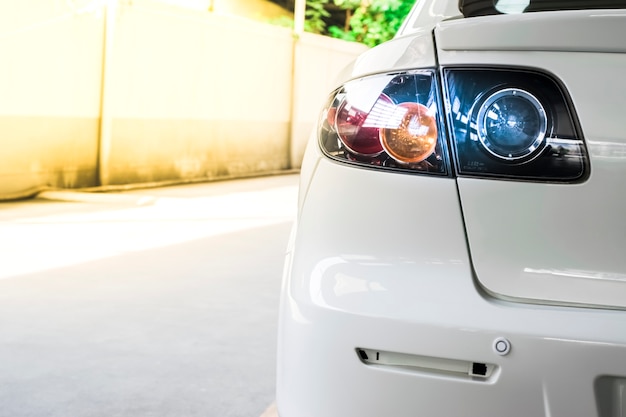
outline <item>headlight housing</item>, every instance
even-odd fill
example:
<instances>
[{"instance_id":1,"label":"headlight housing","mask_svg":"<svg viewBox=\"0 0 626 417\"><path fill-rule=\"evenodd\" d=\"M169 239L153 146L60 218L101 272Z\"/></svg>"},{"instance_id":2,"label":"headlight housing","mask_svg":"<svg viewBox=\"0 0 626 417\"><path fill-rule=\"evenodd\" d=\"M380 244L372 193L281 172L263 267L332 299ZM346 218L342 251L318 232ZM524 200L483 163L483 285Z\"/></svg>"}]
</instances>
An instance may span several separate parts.
<instances>
[{"instance_id":1,"label":"headlight housing","mask_svg":"<svg viewBox=\"0 0 626 417\"><path fill-rule=\"evenodd\" d=\"M322 112L319 125L320 145L325 154L334 159L358 165L375 168L445 175L449 173L445 137L445 130L440 117L440 97L435 72L430 70L366 77L351 81L331 94Z\"/></svg>"},{"instance_id":2,"label":"headlight housing","mask_svg":"<svg viewBox=\"0 0 626 417\"><path fill-rule=\"evenodd\" d=\"M585 179L589 171L589 163L585 145L576 122L573 107L564 90L553 77L536 71L519 69L472 68L447 68L442 71L442 90L435 70L420 70L370 76L350 81L332 93L325 105L319 123L319 137L321 149L330 158L364 167L424 174L490 177L532 181L577 182Z\"/></svg>"},{"instance_id":3,"label":"headlight housing","mask_svg":"<svg viewBox=\"0 0 626 417\"><path fill-rule=\"evenodd\" d=\"M575 182L584 179L588 173L588 158L584 142L575 122L573 108L564 90L551 76L530 70L514 69L458 69L444 69L447 103L447 112L456 171L459 176L479 176L555 182Z\"/></svg>"}]
</instances>

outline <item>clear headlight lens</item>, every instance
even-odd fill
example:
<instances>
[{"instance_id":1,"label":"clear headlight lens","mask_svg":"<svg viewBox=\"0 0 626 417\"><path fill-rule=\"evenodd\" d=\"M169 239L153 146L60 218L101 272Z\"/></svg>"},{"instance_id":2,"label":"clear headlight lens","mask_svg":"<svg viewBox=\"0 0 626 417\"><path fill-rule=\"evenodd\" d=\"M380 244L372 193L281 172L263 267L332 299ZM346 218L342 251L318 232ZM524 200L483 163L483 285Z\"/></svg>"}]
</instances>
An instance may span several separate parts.
<instances>
[{"instance_id":1,"label":"clear headlight lens","mask_svg":"<svg viewBox=\"0 0 626 417\"><path fill-rule=\"evenodd\" d=\"M575 123L573 108L564 91L554 79L542 73L523 70L485 69L445 69L444 73L447 97L447 111L451 135L451 141L455 154L455 167L458 175L497 177L542 181L581 181L588 173L588 158L584 142Z\"/></svg>"},{"instance_id":2,"label":"clear headlight lens","mask_svg":"<svg viewBox=\"0 0 626 417\"><path fill-rule=\"evenodd\" d=\"M516 88L503 88L490 95L479 108L477 118L477 131L479 140L486 150L497 158L507 161L514 161L532 156L541 148L544 142L547 126L547 120L545 111L541 103L531 94L526 91Z\"/></svg>"}]
</instances>

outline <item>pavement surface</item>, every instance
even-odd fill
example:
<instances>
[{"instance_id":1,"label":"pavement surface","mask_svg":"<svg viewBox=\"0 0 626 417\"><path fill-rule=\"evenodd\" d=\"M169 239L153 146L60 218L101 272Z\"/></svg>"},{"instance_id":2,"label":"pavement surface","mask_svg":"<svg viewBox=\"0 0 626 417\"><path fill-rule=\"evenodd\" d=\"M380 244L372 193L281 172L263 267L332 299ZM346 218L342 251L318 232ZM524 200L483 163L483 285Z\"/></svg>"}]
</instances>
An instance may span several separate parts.
<instances>
[{"instance_id":1,"label":"pavement surface","mask_svg":"<svg viewBox=\"0 0 626 417\"><path fill-rule=\"evenodd\" d=\"M282 175L271 177L98 194L67 191L47 191L30 200L0 204L0 413L0 417L43 416L156 416L275 417L274 394L277 311L284 252L296 209L298 175Z\"/></svg>"}]
</instances>

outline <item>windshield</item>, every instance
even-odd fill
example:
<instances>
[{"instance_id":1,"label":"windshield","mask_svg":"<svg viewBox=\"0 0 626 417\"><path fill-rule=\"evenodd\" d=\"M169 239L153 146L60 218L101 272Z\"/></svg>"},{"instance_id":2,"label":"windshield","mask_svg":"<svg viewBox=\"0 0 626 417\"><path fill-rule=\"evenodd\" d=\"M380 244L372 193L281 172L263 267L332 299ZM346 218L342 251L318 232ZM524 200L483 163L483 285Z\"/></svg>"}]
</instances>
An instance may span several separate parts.
<instances>
[{"instance_id":1,"label":"windshield","mask_svg":"<svg viewBox=\"0 0 626 417\"><path fill-rule=\"evenodd\" d=\"M465 17L471 17L488 15L521 13L545 11L576 10L601 9L617 9L626 8L626 0L459 0L459 8Z\"/></svg>"}]
</instances>

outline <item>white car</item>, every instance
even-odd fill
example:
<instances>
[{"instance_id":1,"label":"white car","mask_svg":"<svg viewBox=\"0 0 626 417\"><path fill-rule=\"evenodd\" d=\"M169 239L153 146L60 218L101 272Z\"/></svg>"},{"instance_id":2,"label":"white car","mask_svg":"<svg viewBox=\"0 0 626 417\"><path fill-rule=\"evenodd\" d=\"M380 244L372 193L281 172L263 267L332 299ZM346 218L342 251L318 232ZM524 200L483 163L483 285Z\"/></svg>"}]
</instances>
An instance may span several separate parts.
<instances>
[{"instance_id":1,"label":"white car","mask_svg":"<svg viewBox=\"0 0 626 417\"><path fill-rule=\"evenodd\" d=\"M366 52L346 70L327 100L302 165L298 216L287 253L279 326L277 384L277 407L280 417L514 417L626 417L626 1L580 0L513 1L481 0L419 0L394 40Z\"/></svg>"}]
</instances>

